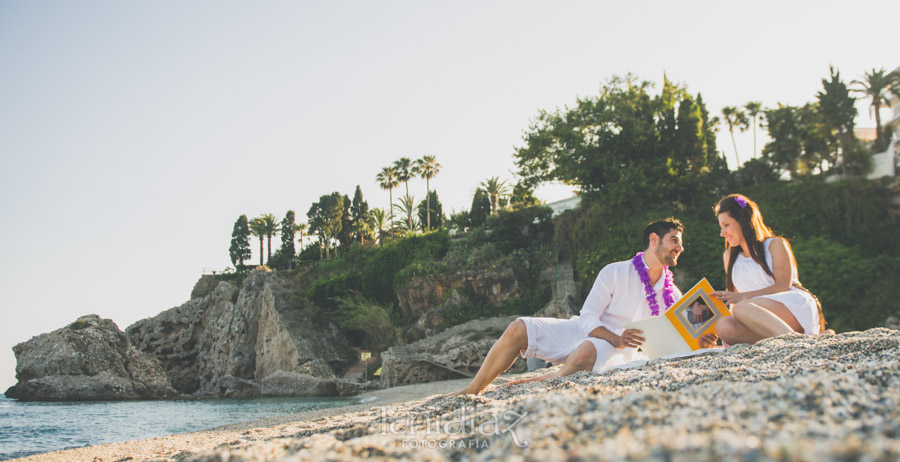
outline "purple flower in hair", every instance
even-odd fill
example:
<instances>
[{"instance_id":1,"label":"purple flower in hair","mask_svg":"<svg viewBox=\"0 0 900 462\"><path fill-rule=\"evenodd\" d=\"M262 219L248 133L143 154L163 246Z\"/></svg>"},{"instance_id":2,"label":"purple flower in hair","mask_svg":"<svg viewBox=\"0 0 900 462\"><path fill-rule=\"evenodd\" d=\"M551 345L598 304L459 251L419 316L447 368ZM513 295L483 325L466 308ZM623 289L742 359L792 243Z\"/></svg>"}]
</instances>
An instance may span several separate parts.
<instances>
[{"instance_id":1,"label":"purple flower in hair","mask_svg":"<svg viewBox=\"0 0 900 462\"><path fill-rule=\"evenodd\" d=\"M747 206L746 198L745 200L744 197L740 196L736 196L735 198L735 202L744 210Z\"/></svg>"}]
</instances>

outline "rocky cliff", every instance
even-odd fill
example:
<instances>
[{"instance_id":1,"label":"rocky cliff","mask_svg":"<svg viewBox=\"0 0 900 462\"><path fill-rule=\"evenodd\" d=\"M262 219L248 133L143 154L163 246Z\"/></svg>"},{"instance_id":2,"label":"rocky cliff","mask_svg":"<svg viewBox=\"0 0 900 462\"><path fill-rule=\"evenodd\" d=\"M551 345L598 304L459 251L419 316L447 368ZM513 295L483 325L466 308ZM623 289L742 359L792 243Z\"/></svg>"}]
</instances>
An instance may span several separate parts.
<instances>
[{"instance_id":1,"label":"rocky cliff","mask_svg":"<svg viewBox=\"0 0 900 462\"><path fill-rule=\"evenodd\" d=\"M203 276L193 290L191 300L154 317L138 321L123 332L110 320L103 320L95 315L84 316L65 328L36 337L15 347L18 383L5 394L9 397L24 400L101 400L156 399L183 395L228 397L279 396L327 396L352 394L372 386L335 378L335 370L345 368L352 350L333 325L318 325L312 321L316 308L310 301L298 295L300 291L289 278L281 278L270 272L256 271L248 274L240 291L231 282L221 282L210 276Z\"/></svg>"},{"instance_id":2,"label":"rocky cliff","mask_svg":"<svg viewBox=\"0 0 900 462\"><path fill-rule=\"evenodd\" d=\"M87 315L80 318L66 327L34 337L28 341L16 345L13 349L17 359L16 375L19 382L4 393L9 398L32 401L111 400L158 399L176 396L159 361L142 353L130 344L125 334L110 319L102 319L96 315Z\"/></svg>"},{"instance_id":3,"label":"rocky cliff","mask_svg":"<svg viewBox=\"0 0 900 462\"><path fill-rule=\"evenodd\" d=\"M181 395L221 397L284 396L327 396L352 394L374 386L337 378L335 372L344 370L355 354L334 324L313 321L321 309L300 294L305 287L301 279L263 271L251 271L238 289L234 284L204 275L193 289L189 302L133 324L123 334L112 322L95 316L82 318L71 326L36 338L17 347L19 382L7 396L30 400L149 399ZM522 284L510 268L482 271L458 271L443 275L415 278L397 292L402 310L419 318L408 331L407 340L427 339L412 345L413 350L432 357L442 368L424 362L386 364L387 385L437 380L477 370L485 353L510 321L506 320L479 320L439 333L446 325L445 314L468 303L467 293L498 307L522 294Z\"/></svg>"},{"instance_id":4,"label":"rocky cliff","mask_svg":"<svg viewBox=\"0 0 900 462\"><path fill-rule=\"evenodd\" d=\"M490 270L462 270L449 273L415 277L399 288L397 294L399 306L403 312L412 315L420 315L427 312L431 308L439 305L454 289L466 289L471 293L484 299L494 307L499 307L504 303L521 295L522 290L514 272L511 268L503 267Z\"/></svg>"},{"instance_id":5,"label":"rocky cliff","mask_svg":"<svg viewBox=\"0 0 900 462\"><path fill-rule=\"evenodd\" d=\"M155 317L139 321L126 330L129 339L140 350L160 360L177 391L187 394L197 393L224 396L254 396L267 393L261 382L279 371L298 374L304 380L322 380L333 385L298 387L291 395L320 395L341 387L335 386L334 369L346 365L347 358L341 353L349 348L334 326L318 327L311 320L314 307L311 302L297 295L298 290L286 279L265 271L255 271L248 275L240 292L230 282L219 282L213 287L209 279L201 279L193 293L194 298L183 305L166 311Z\"/></svg>"}]
</instances>

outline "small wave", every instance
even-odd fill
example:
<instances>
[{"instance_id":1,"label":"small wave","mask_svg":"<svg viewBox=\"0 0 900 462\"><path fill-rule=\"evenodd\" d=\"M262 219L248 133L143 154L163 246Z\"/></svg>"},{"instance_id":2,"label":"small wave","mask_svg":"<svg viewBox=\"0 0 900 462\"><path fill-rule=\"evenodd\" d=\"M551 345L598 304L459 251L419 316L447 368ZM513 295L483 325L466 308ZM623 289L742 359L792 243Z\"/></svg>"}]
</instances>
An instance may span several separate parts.
<instances>
[{"instance_id":1,"label":"small wave","mask_svg":"<svg viewBox=\"0 0 900 462\"><path fill-rule=\"evenodd\" d=\"M0 414L0 460L22 457L43 452L159 436L179 432L193 431L225 425L241 421L353 404L357 401L344 398L258 398L245 400L169 401L25 403L8 400L4 401Z\"/></svg>"},{"instance_id":2,"label":"small wave","mask_svg":"<svg viewBox=\"0 0 900 462\"><path fill-rule=\"evenodd\" d=\"M370 397L365 397L360 399L359 402L360 404L364 404L372 402L378 399L374 396L368 396Z\"/></svg>"}]
</instances>

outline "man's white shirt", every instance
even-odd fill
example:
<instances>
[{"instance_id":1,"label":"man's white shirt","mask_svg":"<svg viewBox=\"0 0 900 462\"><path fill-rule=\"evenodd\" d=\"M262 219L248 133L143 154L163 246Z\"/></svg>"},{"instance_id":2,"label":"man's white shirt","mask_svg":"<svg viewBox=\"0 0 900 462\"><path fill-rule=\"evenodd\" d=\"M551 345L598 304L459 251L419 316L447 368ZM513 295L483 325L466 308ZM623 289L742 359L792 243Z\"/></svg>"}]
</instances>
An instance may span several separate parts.
<instances>
[{"instance_id":1,"label":"man's white shirt","mask_svg":"<svg viewBox=\"0 0 900 462\"><path fill-rule=\"evenodd\" d=\"M606 265L599 273L579 315L572 318L578 318L583 336L587 337L592 330L602 326L619 335L623 332L625 324L652 316L644 285L632 263L633 262L629 260ZM656 294L660 314L665 313L666 307L662 296L665 278L663 274L653 288ZM673 296L675 301L681 298L682 292L673 284Z\"/></svg>"}]
</instances>

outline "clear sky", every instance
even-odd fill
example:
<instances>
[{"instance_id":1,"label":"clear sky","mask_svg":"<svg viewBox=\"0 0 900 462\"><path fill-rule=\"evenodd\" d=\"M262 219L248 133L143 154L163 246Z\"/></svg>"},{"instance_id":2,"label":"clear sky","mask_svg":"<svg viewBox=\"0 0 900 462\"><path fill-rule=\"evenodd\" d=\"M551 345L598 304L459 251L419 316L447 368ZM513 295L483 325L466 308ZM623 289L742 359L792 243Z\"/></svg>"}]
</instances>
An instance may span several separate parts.
<instances>
[{"instance_id":1,"label":"clear sky","mask_svg":"<svg viewBox=\"0 0 900 462\"><path fill-rule=\"evenodd\" d=\"M185 302L204 268L222 269L229 265L228 246L236 217L295 210L301 220L317 197L337 190L351 196L358 184L372 207L387 207L387 193L376 186L375 174L401 156L435 155L444 168L432 183L447 211L467 209L476 185L488 177L512 178L514 148L539 110L571 105L577 97L594 95L609 76L631 72L659 83L665 75L702 94L711 112L757 99L767 106L810 102L833 63L848 81L873 68L896 68L898 36L892 22L900 12L897 1L721 2L473 1L185 2L49 1L0 0L0 235L4 259L0 269L0 393L15 382L12 346L92 312L113 319L121 328ZM548 202L570 195L569 188L545 188L538 193ZM752 149L751 134L741 135L738 148L745 160ZM734 162L730 138L722 131L718 146ZM409 184L416 201L424 199L424 180ZM861 126L873 126L863 102Z\"/></svg>"}]
</instances>

